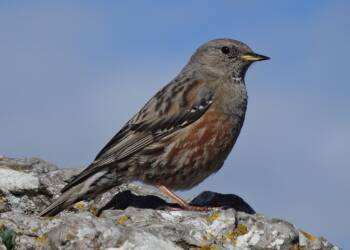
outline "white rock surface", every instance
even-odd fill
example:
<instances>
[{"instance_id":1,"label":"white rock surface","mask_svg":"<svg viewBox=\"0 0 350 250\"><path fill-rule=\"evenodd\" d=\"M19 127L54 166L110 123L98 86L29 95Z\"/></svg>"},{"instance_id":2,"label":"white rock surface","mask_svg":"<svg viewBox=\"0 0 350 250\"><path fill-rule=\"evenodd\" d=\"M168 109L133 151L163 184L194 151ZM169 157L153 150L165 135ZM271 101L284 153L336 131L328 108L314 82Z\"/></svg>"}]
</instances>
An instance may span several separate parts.
<instances>
[{"instance_id":1,"label":"white rock surface","mask_svg":"<svg viewBox=\"0 0 350 250\"><path fill-rule=\"evenodd\" d=\"M102 211L98 218L95 211L101 208L117 193L127 189L138 196L155 195L163 199L163 195L148 187L130 184L115 188L94 201L77 203L73 208L60 213L57 217L45 218L40 218L36 215L51 202L65 183L77 171L63 169L59 170L53 165L38 159L13 159L1 157L0 165L0 250L7 249L25 250L32 249L60 249L64 250L95 249L123 250L132 249L171 249L191 249L214 250L227 249L238 250L253 249L260 250L264 249L297 250L336 250L340 249L321 237L317 237L304 231L285 221L278 219L271 219L259 214L249 214L231 209L218 209L208 212L176 211L140 208L129 206L125 209L116 209L112 207ZM130 201L128 197L124 202Z\"/></svg>"},{"instance_id":2,"label":"white rock surface","mask_svg":"<svg viewBox=\"0 0 350 250\"><path fill-rule=\"evenodd\" d=\"M4 191L15 192L22 192L26 191L37 190L39 187L39 181L38 177L34 176L33 174L25 173L18 171L6 168L0 168L0 189Z\"/></svg>"}]
</instances>

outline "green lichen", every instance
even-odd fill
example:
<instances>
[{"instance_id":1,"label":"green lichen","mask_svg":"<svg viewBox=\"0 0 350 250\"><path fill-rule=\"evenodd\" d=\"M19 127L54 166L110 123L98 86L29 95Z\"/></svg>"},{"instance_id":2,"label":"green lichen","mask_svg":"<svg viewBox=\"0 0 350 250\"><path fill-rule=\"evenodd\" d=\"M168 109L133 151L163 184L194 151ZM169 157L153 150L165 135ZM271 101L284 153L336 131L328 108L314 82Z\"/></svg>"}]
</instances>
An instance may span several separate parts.
<instances>
[{"instance_id":1,"label":"green lichen","mask_svg":"<svg viewBox=\"0 0 350 250\"><path fill-rule=\"evenodd\" d=\"M2 239L2 243L6 246L7 250L13 250L15 246L15 242L16 234L14 230L6 228L4 225L0 225L0 238Z\"/></svg>"}]
</instances>

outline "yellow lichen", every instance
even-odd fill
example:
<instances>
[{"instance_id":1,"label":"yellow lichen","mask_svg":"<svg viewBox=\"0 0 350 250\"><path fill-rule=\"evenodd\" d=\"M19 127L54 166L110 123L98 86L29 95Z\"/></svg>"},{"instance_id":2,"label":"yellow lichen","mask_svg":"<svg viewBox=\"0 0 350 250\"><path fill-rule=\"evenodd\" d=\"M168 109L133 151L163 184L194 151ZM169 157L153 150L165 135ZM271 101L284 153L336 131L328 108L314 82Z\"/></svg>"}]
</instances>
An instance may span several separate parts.
<instances>
[{"instance_id":1,"label":"yellow lichen","mask_svg":"<svg viewBox=\"0 0 350 250\"><path fill-rule=\"evenodd\" d=\"M219 248L215 246L211 246L207 244L203 245L199 248L197 249L200 250L219 250Z\"/></svg>"},{"instance_id":2,"label":"yellow lichen","mask_svg":"<svg viewBox=\"0 0 350 250\"><path fill-rule=\"evenodd\" d=\"M117 224L123 225L124 224L129 220L129 217L127 215L124 215L120 216L117 220Z\"/></svg>"},{"instance_id":3,"label":"yellow lichen","mask_svg":"<svg viewBox=\"0 0 350 250\"><path fill-rule=\"evenodd\" d=\"M303 246L298 245L300 244L296 244L294 245L289 249L292 250L305 250L305 247Z\"/></svg>"},{"instance_id":4,"label":"yellow lichen","mask_svg":"<svg viewBox=\"0 0 350 250\"><path fill-rule=\"evenodd\" d=\"M97 209L95 207L91 207L89 210L93 215L97 216Z\"/></svg>"},{"instance_id":5,"label":"yellow lichen","mask_svg":"<svg viewBox=\"0 0 350 250\"><path fill-rule=\"evenodd\" d=\"M43 235L36 237L33 239L39 244L43 244L47 243L48 239L48 238L47 234L43 234Z\"/></svg>"},{"instance_id":6,"label":"yellow lichen","mask_svg":"<svg viewBox=\"0 0 350 250\"><path fill-rule=\"evenodd\" d=\"M242 224L238 224L236 228L231 232L227 235L227 239L231 241L234 245L236 245L238 237L244 235L248 233L248 229L246 225Z\"/></svg>"},{"instance_id":7,"label":"yellow lichen","mask_svg":"<svg viewBox=\"0 0 350 250\"><path fill-rule=\"evenodd\" d=\"M70 227L67 230L66 235L66 239L68 240L72 240L76 239L76 238L78 231L77 227L74 225Z\"/></svg>"},{"instance_id":8,"label":"yellow lichen","mask_svg":"<svg viewBox=\"0 0 350 250\"><path fill-rule=\"evenodd\" d=\"M207 217L207 221L210 223L211 223L220 217L220 213L213 213L208 219Z\"/></svg>"},{"instance_id":9,"label":"yellow lichen","mask_svg":"<svg viewBox=\"0 0 350 250\"><path fill-rule=\"evenodd\" d=\"M305 231L301 230L301 231L306 238L311 241L313 241L317 239L317 237Z\"/></svg>"},{"instance_id":10,"label":"yellow lichen","mask_svg":"<svg viewBox=\"0 0 350 250\"><path fill-rule=\"evenodd\" d=\"M80 201L80 202L75 203L73 207L76 209L80 210L80 211L84 210L86 206L84 201Z\"/></svg>"},{"instance_id":11,"label":"yellow lichen","mask_svg":"<svg viewBox=\"0 0 350 250\"><path fill-rule=\"evenodd\" d=\"M2 203L6 203L7 202L7 198L3 196L0 196L0 202Z\"/></svg>"},{"instance_id":12,"label":"yellow lichen","mask_svg":"<svg viewBox=\"0 0 350 250\"><path fill-rule=\"evenodd\" d=\"M66 239L69 240L74 240L76 238L76 234L74 232L70 231L68 231L66 235Z\"/></svg>"}]
</instances>

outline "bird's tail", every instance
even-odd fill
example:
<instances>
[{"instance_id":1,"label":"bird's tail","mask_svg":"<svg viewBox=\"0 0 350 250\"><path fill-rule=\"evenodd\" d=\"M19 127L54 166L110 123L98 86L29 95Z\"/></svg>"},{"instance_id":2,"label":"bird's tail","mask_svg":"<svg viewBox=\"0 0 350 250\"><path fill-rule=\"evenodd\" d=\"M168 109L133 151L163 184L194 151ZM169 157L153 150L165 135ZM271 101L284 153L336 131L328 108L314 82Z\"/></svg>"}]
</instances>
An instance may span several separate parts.
<instances>
[{"instance_id":1,"label":"bird's tail","mask_svg":"<svg viewBox=\"0 0 350 250\"><path fill-rule=\"evenodd\" d=\"M80 184L73 187L65 192L56 200L39 214L39 216L43 217L44 216L54 216L66 208L70 206L75 203L84 199L84 194L81 189L84 184L85 183L80 183Z\"/></svg>"},{"instance_id":2,"label":"bird's tail","mask_svg":"<svg viewBox=\"0 0 350 250\"><path fill-rule=\"evenodd\" d=\"M54 216L66 208L70 206L79 201L83 200L87 198L93 198L102 192L107 190L112 187L111 184L116 185L117 182L111 182L107 174L106 176L107 171L101 171L97 173L82 181L81 182L69 187L68 189L63 189L64 191L62 195L50 205L39 214L39 216Z\"/></svg>"}]
</instances>

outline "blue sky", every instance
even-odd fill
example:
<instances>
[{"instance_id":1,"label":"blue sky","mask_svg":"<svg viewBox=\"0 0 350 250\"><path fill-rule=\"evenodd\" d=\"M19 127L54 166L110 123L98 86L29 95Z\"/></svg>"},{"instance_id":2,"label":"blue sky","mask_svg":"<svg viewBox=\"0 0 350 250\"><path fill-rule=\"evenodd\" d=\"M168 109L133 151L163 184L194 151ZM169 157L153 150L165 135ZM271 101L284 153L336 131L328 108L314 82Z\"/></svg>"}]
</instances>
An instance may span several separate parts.
<instances>
[{"instance_id":1,"label":"blue sky","mask_svg":"<svg viewBox=\"0 0 350 250\"><path fill-rule=\"evenodd\" d=\"M205 190L238 194L247 200L256 210L269 216L287 219L298 226L319 236L323 236L345 248L350 248L348 239L350 196L349 142L350 138L349 94L350 84L348 79L350 51L350 1L233 1L159 1L152 1L14 1L0 2L0 154L13 157L40 157L64 167L86 166L99 150L140 107L162 86L171 80L185 64L195 49L205 41L222 37L234 38L246 42L257 52L270 56L272 60L254 65L248 72L246 81L249 95L247 118L237 143L223 169L197 187L181 195L190 196Z\"/></svg>"}]
</instances>

